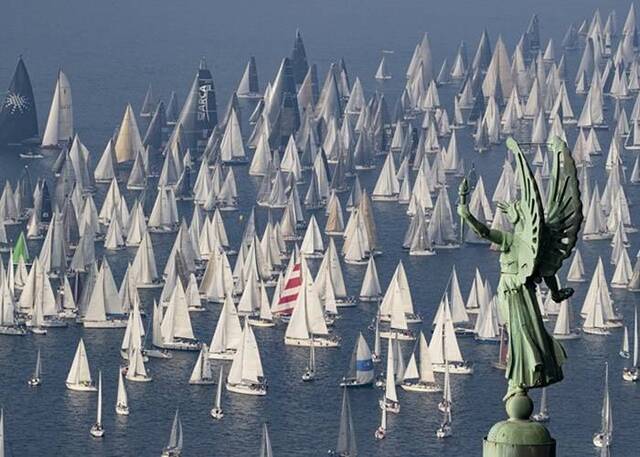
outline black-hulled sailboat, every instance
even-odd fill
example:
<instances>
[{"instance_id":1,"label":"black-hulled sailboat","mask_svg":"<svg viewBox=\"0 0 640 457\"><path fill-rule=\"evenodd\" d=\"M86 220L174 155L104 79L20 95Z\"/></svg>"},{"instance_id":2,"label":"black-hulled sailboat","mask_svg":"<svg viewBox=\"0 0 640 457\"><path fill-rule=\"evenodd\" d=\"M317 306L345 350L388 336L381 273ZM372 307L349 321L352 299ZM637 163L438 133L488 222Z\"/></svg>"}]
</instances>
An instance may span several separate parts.
<instances>
[{"instance_id":1,"label":"black-hulled sailboat","mask_svg":"<svg viewBox=\"0 0 640 457\"><path fill-rule=\"evenodd\" d=\"M0 106L0 144L22 144L31 140L37 143L38 127L36 109L32 86L25 64L20 55L17 66L7 92Z\"/></svg>"}]
</instances>

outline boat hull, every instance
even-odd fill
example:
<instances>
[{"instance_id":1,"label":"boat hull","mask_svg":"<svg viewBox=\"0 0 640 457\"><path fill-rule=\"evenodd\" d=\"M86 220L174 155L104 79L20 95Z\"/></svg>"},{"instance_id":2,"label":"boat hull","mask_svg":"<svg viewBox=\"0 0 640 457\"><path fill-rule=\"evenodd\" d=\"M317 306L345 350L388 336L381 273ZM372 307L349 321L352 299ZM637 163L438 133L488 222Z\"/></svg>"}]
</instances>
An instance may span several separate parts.
<instances>
[{"instance_id":1,"label":"boat hull","mask_svg":"<svg viewBox=\"0 0 640 457\"><path fill-rule=\"evenodd\" d=\"M119 328L127 328L127 320L108 320L106 321L83 321L82 324L84 328L100 329Z\"/></svg>"},{"instance_id":2,"label":"boat hull","mask_svg":"<svg viewBox=\"0 0 640 457\"><path fill-rule=\"evenodd\" d=\"M316 347L323 348L329 347L334 348L339 347L339 342L335 340L331 340L326 338L314 338L313 340L309 339L304 340L300 339L285 337L285 345L304 347Z\"/></svg>"},{"instance_id":3,"label":"boat hull","mask_svg":"<svg viewBox=\"0 0 640 457\"><path fill-rule=\"evenodd\" d=\"M65 382L67 389L74 391L81 392L97 392L97 388L95 385L91 384L74 384L66 382Z\"/></svg>"},{"instance_id":4,"label":"boat hull","mask_svg":"<svg viewBox=\"0 0 640 457\"><path fill-rule=\"evenodd\" d=\"M253 385L237 384L233 384L226 382L226 389L231 392L241 394L255 396L262 396L266 395L266 387L263 385Z\"/></svg>"},{"instance_id":5,"label":"boat hull","mask_svg":"<svg viewBox=\"0 0 640 457\"><path fill-rule=\"evenodd\" d=\"M436 384L418 383L403 383L400 387L404 390L409 392L424 393L430 393L441 392L442 388Z\"/></svg>"},{"instance_id":6,"label":"boat hull","mask_svg":"<svg viewBox=\"0 0 640 457\"><path fill-rule=\"evenodd\" d=\"M449 364L449 374L458 374L469 375L473 374L474 370L472 366L467 363L463 364ZM446 364L433 364L433 371L440 373L445 373L446 369Z\"/></svg>"}]
</instances>

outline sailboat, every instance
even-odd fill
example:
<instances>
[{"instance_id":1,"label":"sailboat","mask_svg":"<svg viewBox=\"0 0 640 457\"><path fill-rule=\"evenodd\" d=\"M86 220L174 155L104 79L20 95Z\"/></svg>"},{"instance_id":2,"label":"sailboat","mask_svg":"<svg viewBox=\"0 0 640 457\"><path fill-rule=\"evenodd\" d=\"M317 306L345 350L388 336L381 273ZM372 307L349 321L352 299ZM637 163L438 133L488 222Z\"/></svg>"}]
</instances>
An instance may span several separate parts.
<instances>
[{"instance_id":1,"label":"sailboat","mask_svg":"<svg viewBox=\"0 0 640 457\"><path fill-rule=\"evenodd\" d=\"M500 325L500 331L498 357L496 361L492 363L493 367L500 370L506 370L507 365L508 349L508 334L505 325Z\"/></svg>"},{"instance_id":2,"label":"sailboat","mask_svg":"<svg viewBox=\"0 0 640 457\"><path fill-rule=\"evenodd\" d=\"M449 366L447 363L445 371L444 381L443 398L438 405L438 409L443 413L443 419L440 426L436 431L436 437L442 439L451 436L452 432L451 426L452 418L452 400L450 380Z\"/></svg>"},{"instance_id":3,"label":"sailboat","mask_svg":"<svg viewBox=\"0 0 640 457\"><path fill-rule=\"evenodd\" d=\"M252 328L245 322L242 338L235 355L227 379L226 388L231 392L248 395L263 396L267 394L267 386L262 367L259 350Z\"/></svg>"},{"instance_id":4,"label":"sailboat","mask_svg":"<svg viewBox=\"0 0 640 457\"><path fill-rule=\"evenodd\" d=\"M536 422L547 422L550 416L549 415L547 403L547 388L543 386L541 396L539 412L532 416L532 420Z\"/></svg>"},{"instance_id":5,"label":"sailboat","mask_svg":"<svg viewBox=\"0 0 640 457\"><path fill-rule=\"evenodd\" d=\"M386 408L382 408L381 411L381 422L379 427L378 427L374 433L374 436L376 440L381 440L385 438L386 437L387 421L387 412Z\"/></svg>"},{"instance_id":6,"label":"sailboat","mask_svg":"<svg viewBox=\"0 0 640 457\"><path fill-rule=\"evenodd\" d=\"M382 361L381 352L381 344L380 327L379 329L380 324L379 311L378 311L375 318L374 323L374 348L372 352L371 356L373 363L378 363Z\"/></svg>"},{"instance_id":7,"label":"sailboat","mask_svg":"<svg viewBox=\"0 0 640 457\"><path fill-rule=\"evenodd\" d=\"M86 391L93 392L97 390L93 382L92 381L89 364L85 347L83 340L80 339L71 367L66 380L66 386L69 390L78 391Z\"/></svg>"},{"instance_id":8,"label":"sailboat","mask_svg":"<svg viewBox=\"0 0 640 457\"><path fill-rule=\"evenodd\" d=\"M105 432L102 423L102 380L101 371L99 371L98 383L98 387L97 410L96 423L91 427L90 432L91 436L98 438L102 438Z\"/></svg>"},{"instance_id":9,"label":"sailboat","mask_svg":"<svg viewBox=\"0 0 640 457\"><path fill-rule=\"evenodd\" d=\"M128 356L128 365L126 369L126 378L128 381L139 382L149 382L153 379L151 377L147 372L144 363L142 349L131 347Z\"/></svg>"},{"instance_id":10,"label":"sailboat","mask_svg":"<svg viewBox=\"0 0 640 457\"><path fill-rule=\"evenodd\" d=\"M190 351L199 351L201 345L194 335L188 310L188 305L185 293L179 278L178 279L160 326L160 342L159 347L166 349Z\"/></svg>"},{"instance_id":11,"label":"sailboat","mask_svg":"<svg viewBox=\"0 0 640 457\"><path fill-rule=\"evenodd\" d=\"M628 332L628 328L626 325L624 328L623 336L622 345L621 349L619 353L620 357L627 359L631 358L630 357L629 336Z\"/></svg>"},{"instance_id":12,"label":"sailboat","mask_svg":"<svg viewBox=\"0 0 640 457\"><path fill-rule=\"evenodd\" d=\"M611 446L612 440L613 425L612 420L612 411L609 393L608 374L608 363L605 361L605 380L603 398L601 413L601 429L593 437L593 445L599 448Z\"/></svg>"},{"instance_id":13,"label":"sailboat","mask_svg":"<svg viewBox=\"0 0 640 457\"><path fill-rule=\"evenodd\" d=\"M368 386L372 384L374 380L374 373L372 355L368 344L361 333L359 333L354 349L352 353L347 374L343 378L340 384L341 387L353 387Z\"/></svg>"},{"instance_id":14,"label":"sailboat","mask_svg":"<svg viewBox=\"0 0 640 457\"><path fill-rule=\"evenodd\" d=\"M634 326L633 349L633 363L631 367L625 367L623 370L623 380L631 382L637 382L640 378L640 369L638 366L638 353L639 349L638 324L638 316L637 305L634 311Z\"/></svg>"},{"instance_id":15,"label":"sailboat","mask_svg":"<svg viewBox=\"0 0 640 457\"><path fill-rule=\"evenodd\" d=\"M56 149L60 144L69 140L73 135L73 111L71 90L69 80L63 71L59 70L53 97L42 141L41 147L45 149L51 148Z\"/></svg>"},{"instance_id":16,"label":"sailboat","mask_svg":"<svg viewBox=\"0 0 640 457\"><path fill-rule=\"evenodd\" d=\"M177 408L174 418L172 426L171 432L168 443L164 448L162 452L161 457L180 457L182 453L183 443L183 437L182 424L179 415L179 411Z\"/></svg>"},{"instance_id":17,"label":"sailboat","mask_svg":"<svg viewBox=\"0 0 640 457\"><path fill-rule=\"evenodd\" d=\"M189 380L189 384L204 385L210 385L215 383L211 367L208 356L208 347L204 343L197 358Z\"/></svg>"},{"instance_id":18,"label":"sailboat","mask_svg":"<svg viewBox=\"0 0 640 457\"><path fill-rule=\"evenodd\" d=\"M216 391L215 404L213 408L211 409L210 414L214 419L219 420L223 418L224 414L221 404L222 398L222 389L224 381L224 368L222 365L220 368L217 387Z\"/></svg>"},{"instance_id":19,"label":"sailboat","mask_svg":"<svg viewBox=\"0 0 640 457\"><path fill-rule=\"evenodd\" d=\"M311 345L318 347L338 347L340 343L337 338L329 334L327 327L323 310L310 273L307 266L306 261L302 258L301 268L302 286L302 290L298 293L294 308L285 333L285 345L302 346L307 347Z\"/></svg>"},{"instance_id":20,"label":"sailboat","mask_svg":"<svg viewBox=\"0 0 640 457\"><path fill-rule=\"evenodd\" d=\"M12 80L4 98L0 104L0 144L16 144L33 139L38 135L38 126L35 101L31 82L25 65L21 56L17 64Z\"/></svg>"},{"instance_id":21,"label":"sailboat","mask_svg":"<svg viewBox=\"0 0 640 457\"><path fill-rule=\"evenodd\" d=\"M343 395L340 420L338 439L336 449L329 451L329 455L339 457L357 457L357 449L354 426L347 389L343 389Z\"/></svg>"},{"instance_id":22,"label":"sailboat","mask_svg":"<svg viewBox=\"0 0 640 457\"><path fill-rule=\"evenodd\" d=\"M118 382L116 408L116 414L121 415L129 415L128 397L127 395L126 388L122 374L122 370L118 370L119 375L118 378Z\"/></svg>"},{"instance_id":23,"label":"sailboat","mask_svg":"<svg viewBox=\"0 0 640 457\"><path fill-rule=\"evenodd\" d=\"M263 424L262 433L260 451L260 457L273 457L273 454L271 442L269 435L268 428L266 423Z\"/></svg>"},{"instance_id":24,"label":"sailboat","mask_svg":"<svg viewBox=\"0 0 640 457\"><path fill-rule=\"evenodd\" d=\"M303 382L312 382L315 378L316 367L315 356L315 348L314 344L309 344L309 361L304 373L302 377Z\"/></svg>"},{"instance_id":25,"label":"sailboat","mask_svg":"<svg viewBox=\"0 0 640 457\"><path fill-rule=\"evenodd\" d=\"M221 360L232 360L235 354L242 338L242 330L237 311L230 294L227 294L224 304L219 316L209 350L209 358Z\"/></svg>"},{"instance_id":26,"label":"sailboat","mask_svg":"<svg viewBox=\"0 0 640 457\"><path fill-rule=\"evenodd\" d=\"M560 308L554 328L553 333L555 339L562 340L576 339L580 337L579 331L571 328L571 320L570 303L568 299L563 301L559 304Z\"/></svg>"},{"instance_id":27,"label":"sailboat","mask_svg":"<svg viewBox=\"0 0 640 457\"><path fill-rule=\"evenodd\" d=\"M395 356L394 345L392 340L389 341L388 350L386 371L385 390L384 397L379 402L380 408L385 409L390 412L397 414L400 412L400 406L397 395L396 386L395 367L396 363L394 360Z\"/></svg>"},{"instance_id":28,"label":"sailboat","mask_svg":"<svg viewBox=\"0 0 640 457\"><path fill-rule=\"evenodd\" d=\"M33 375L32 376L27 382L29 386L33 387L40 386L42 382L41 377L41 358L40 349L38 349L37 354L36 363Z\"/></svg>"},{"instance_id":29,"label":"sailboat","mask_svg":"<svg viewBox=\"0 0 640 457\"><path fill-rule=\"evenodd\" d=\"M409 363L404 373L401 386L405 391L418 392L439 392L441 389L437 383L434 376L433 369L428 346L424 334L420 332L418 343L418 353L420 362L418 363L416 357L416 350L412 354Z\"/></svg>"},{"instance_id":30,"label":"sailboat","mask_svg":"<svg viewBox=\"0 0 640 457\"><path fill-rule=\"evenodd\" d=\"M442 373L449 369L452 374L467 374L469 375L473 373L473 367L471 363L464 360L461 353L453 325L450 312L449 307L444 307L444 312L440 313L436 322L429 346L430 353L434 371Z\"/></svg>"},{"instance_id":31,"label":"sailboat","mask_svg":"<svg viewBox=\"0 0 640 457\"><path fill-rule=\"evenodd\" d=\"M161 329L162 315L160 310L156 301L154 299L153 308L153 314L152 318L148 323L143 342L143 351L144 355L150 358L168 359L172 358L172 354L166 349L156 349L161 343L162 336L161 335ZM147 336L151 334L152 346L146 345Z\"/></svg>"}]
</instances>

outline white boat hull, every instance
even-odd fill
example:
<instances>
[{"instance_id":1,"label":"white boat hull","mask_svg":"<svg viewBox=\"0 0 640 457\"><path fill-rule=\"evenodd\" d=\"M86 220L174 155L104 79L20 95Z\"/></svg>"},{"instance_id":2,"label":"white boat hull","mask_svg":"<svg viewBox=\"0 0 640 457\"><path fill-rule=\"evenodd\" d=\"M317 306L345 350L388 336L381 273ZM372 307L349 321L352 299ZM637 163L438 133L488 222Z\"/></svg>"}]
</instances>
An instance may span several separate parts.
<instances>
[{"instance_id":1,"label":"white boat hull","mask_svg":"<svg viewBox=\"0 0 640 457\"><path fill-rule=\"evenodd\" d=\"M117 320L113 320L101 321L88 321L84 320L82 323L84 328L102 329L117 328L127 328L127 320Z\"/></svg>"},{"instance_id":2,"label":"white boat hull","mask_svg":"<svg viewBox=\"0 0 640 457\"><path fill-rule=\"evenodd\" d=\"M473 367L467 363L463 364L449 364L449 370L450 374L458 374L469 375L473 374ZM440 373L445 373L446 369L446 364L433 364L433 371Z\"/></svg>"},{"instance_id":3,"label":"white boat hull","mask_svg":"<svg viewBox=\"0 0 640 457\"><path fill-rule=\"evenodd\" d=\"M313 344L313 347L325 348L329 347L334 348L339 347L339 343L337 340L333 340L325 338L314 338L313 340L309 339L297 339L293 338L285 337L285 345L304 347L311 347Z\"/></svg>"},{"instance_id":4,"label":"white boat hull","mask_svg":"<svg viewBox=\"0 0 640 457\"><path fill-rule=\"evenodd\" d=\"M401 386L402 389L406 391L420 393L430 393L441 392L442 388L437 384L417 383L412 383L404 382Z\"/></svg>"},{"instance_id":5,"label":"white boat hull","mask_svg":"<svg viewBox=\"0 0 640 457\"><path fill-rule=\"evenodd\" d=\"M379 335L381 338L392 339L396 339L400 341L415 341L416 338L414 332L404 333L405 332L387 331L380 331Z\"/></svg>"},{"instance_id":6,"label":"white boat hull","mask_svg":"<svg viewBox=\"0 0 640 457\"><path fill-rule=\"evenodd\" d=\"M153 381L151 376L145 376L139 375L129 376L128 373L125 377L128 381L135 382L140 382L144 383Z\"/></svg>"},{"instance_id":7,"label":"white boat hull","mask_svg":"<svg viewBox=\"0 0 640 457\"><path fill-rule=\"evenodd\" d=\"M130 412L128 406L117 404L116 407L116 414L119 415L124 416L128 416Z\"/></svg>"},{"instance_id":8,"label":"white boat hull","mask_svg":"<svg viewBox=\"0 0 640 457\"><path fill-rule=\"evenodd\" d=\"M578 339L580 338L580 334L577 330L573 332L568 334L555 334L554 332L553 337L557 340L569 340Z\"/></svg>"},{"instance_id":9,"label":"white boat hull","mask_svg":"<svg viewBox=\"0 0 640 457\"><path fill-rule=\"evenodd\" d=\"M83 392L97 392L97 388L95 385L91 384L74 384L66 382L65 384L66 384L67 389L74 391Z\"/></svg>"},{"instance_id":10,"label":"white boat hull","mask_svg":"<svg viewBox=\"0 0 640 457\"><path fill-rule=\"evenodd\" d=\"M226 389L231 392L241 394L255 396L262 396L266 395L266 387L263 385L253 385L237 384L233 384L226 382Z\"/></svg>"},{"instance_id":11,"label":"white boat hull","mask_svg":"<svg viewBox=\"0 0 640 457\"><path fill-rule=\"evenodd\" d=\"M248 320L249 324L255 327L267 328L276 326L274 325L276 324L272 321L271 321L260 319L249 318Z\"/></svg>"},{"instance_id":12,"label":"white boat hull","mask_svg":"<svg viewBox=\"0 0 640 457\"><path fill-rule=\"evenodd\" d=\"M208 357L209 359L220 360L233 360L234 357L236 353L236 350L228 350L224 352L208 352Z\"/></svg>"}]
</instances>

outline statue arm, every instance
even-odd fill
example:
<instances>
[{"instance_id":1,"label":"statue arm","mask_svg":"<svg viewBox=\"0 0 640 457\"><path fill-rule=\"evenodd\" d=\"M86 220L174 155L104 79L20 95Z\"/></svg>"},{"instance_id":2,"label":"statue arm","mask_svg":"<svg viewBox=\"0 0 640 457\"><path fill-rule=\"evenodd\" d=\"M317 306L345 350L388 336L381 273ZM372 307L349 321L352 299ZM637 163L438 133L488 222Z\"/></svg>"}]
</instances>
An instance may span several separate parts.
<instances>
[{"instance_id":1,"label":"statue arm","mask_svg":"<svg viewBox=\"0 0 640 457\"><path fill-rule=\"evenodd\" d=\"M501 231L492 229L474 217L466 204L459 204L457 208L458 214L477 235L494 243L500 245L504 244L505 234Z\"/></svg>"}]
</instances>

